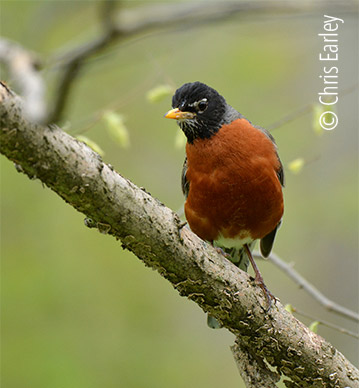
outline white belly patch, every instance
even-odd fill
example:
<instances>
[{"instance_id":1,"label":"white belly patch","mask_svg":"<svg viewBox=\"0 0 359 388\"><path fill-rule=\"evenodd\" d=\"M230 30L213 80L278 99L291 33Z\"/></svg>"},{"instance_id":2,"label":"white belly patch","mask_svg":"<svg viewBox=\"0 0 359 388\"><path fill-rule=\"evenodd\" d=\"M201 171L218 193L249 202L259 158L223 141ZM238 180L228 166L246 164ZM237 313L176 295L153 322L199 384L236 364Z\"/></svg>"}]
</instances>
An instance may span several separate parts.
<instances>
[{"instance_id":1,"label":"white belly patch","mask_svg":"<svg viewBox=\"0 0 359 388\"><path fill-rule=\"evenodd\" d=\"M249 233L243 233L241 234L247 237L239 238L226 238L222 236L221 236L215 241L215 245L216 245L228 248L241 248L244 244L248 244L252 242L254 240L250 237Z\"/></svg>"}]
</instances>

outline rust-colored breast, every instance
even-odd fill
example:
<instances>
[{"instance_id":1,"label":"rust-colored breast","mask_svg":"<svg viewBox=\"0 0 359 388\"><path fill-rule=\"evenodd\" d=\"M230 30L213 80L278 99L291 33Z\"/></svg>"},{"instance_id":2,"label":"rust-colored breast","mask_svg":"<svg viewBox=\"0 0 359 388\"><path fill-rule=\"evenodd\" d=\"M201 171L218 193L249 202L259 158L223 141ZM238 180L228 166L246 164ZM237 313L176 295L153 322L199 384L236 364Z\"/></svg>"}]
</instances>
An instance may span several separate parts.
<instances>
[{"instance_id":1,"label":"rust-colored breast","mask_svg":"<svg viewBox=\"0 0 359 388\"><path fill-rule=\"evenodd\" d=\"M282 189L277 174L280 167L274 144L264 133L254 127L245 119L237 119L230 124L222 127L219 132L209 139L198 139L192 144L187 144L186 149L188 161L187 179L190 183L189 193L185 205L185 212L187 220L192 230L203 239L210 241L218 239L220 235L225 238L250 238L254 240L263 237L273 230L280 220L283 214L283 202Z\"/></svg>"}]
</instances>

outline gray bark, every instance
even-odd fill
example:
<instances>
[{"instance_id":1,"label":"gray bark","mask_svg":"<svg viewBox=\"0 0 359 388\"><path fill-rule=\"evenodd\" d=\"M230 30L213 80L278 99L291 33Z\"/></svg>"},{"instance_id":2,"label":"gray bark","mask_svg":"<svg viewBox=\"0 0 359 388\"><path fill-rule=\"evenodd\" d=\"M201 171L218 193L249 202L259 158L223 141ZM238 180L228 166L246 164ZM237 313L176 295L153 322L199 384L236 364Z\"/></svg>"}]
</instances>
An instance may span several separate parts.
<instances>
[{"instance_id":1,"label":"gray bark","mask_svg":"<svg viewBox=\"0 0 359 388\"><path fill-rule=\"evenodd\" d=\"M258 373L266 374L273 387L278 376L269 372L267 365L274 367L277 372L287 376L287 387L359 387L359 371L334 347L318 335L312 332L292 315L278 302L266 313L266 301L260 289L246 273L240 270L211 247L203 242L186 227L182 228L178 216L144 190L139 188L116 172L85 144L78 141L55 126L42 126L31 123L24 116L20 99L0 82L0 152L16 163L31 178L39 179L76 209L86 215L101 232L109 234L120 240L123 246L131 251L148 266L154 268L174 286L182 296L186 296L220 321L222 325L236 335L238 351L248 351L248 365L254 365ZM241 373L245 380L249 372L243 367Z\"/></svg>"}]
</instances>

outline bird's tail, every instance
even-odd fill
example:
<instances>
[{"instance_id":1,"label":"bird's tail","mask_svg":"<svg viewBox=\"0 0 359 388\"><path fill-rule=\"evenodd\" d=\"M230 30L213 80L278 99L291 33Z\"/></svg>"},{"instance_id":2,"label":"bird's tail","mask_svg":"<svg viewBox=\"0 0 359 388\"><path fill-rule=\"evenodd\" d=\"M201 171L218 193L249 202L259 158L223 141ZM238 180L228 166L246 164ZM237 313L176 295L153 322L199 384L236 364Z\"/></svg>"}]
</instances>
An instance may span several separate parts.
<instances>
[{"instance_id":1,"label":"bird's tail","mask_svg":"<svg viewBox=\"0 0 359 388\"><path fill-rule=\"evenodd\" d=\"M249 259L244 248L243 247L239 248L230 248L220 247L225 253L229 255L228 259L239 268L244 271L247 272L249 264ZM207 317L207 324L210 328L214 329L218 329L222 327L222 326L218 320L212 316L208 314ZM254 247L255 242L248 244L251 251Z\"/></svg>"}]
</instances>

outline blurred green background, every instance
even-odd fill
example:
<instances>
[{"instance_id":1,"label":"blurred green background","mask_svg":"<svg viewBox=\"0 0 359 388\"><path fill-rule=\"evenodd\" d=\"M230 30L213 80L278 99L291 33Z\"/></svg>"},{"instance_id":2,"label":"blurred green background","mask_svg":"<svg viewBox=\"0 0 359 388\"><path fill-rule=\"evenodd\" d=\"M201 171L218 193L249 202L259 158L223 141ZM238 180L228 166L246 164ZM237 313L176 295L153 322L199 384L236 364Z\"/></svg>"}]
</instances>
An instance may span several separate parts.
<instances>
[{"instance_id":1,"label":"blurred green background","mask_svg":"<svg viewBox=\"0 0 359 388\"><path fill-rule=\"evenodd\" d=\"M205 314L193 303L179 296L172 286L111 238L84 227L83 217L38 181L32 181L16 171L12 163L1 156L1 272L2 386L8 388L37 387L129 387L243 387L229 348L234 339L228 331L207 329ZM323 64L317 60L324 41L316 35L323 31L323 10L304 13L251 13L192 28L163 29L123 40L87 63L73 91L64 122L72 135L83 134L97 143L105 151L104 160L119 172L175 210L181 208L183 200L179 182L185 148L175 148L177 129L174 122L162 118L171 105L170 96L155 104L146 99L147 92L158 85L168 84L175 88L186 82L199 80L212 86L225 96L227 101L253 122L266 127L303 106L317 102L317 94L323 86L319 77ZM329 298L353 310L358 308L358 92L354 90L339 96L337 107L339 126L318 136L313 129L311 114L301 115L273 131L286 172L285 218L275 244L275 252L287 261L295 263L295 268ZM96 37L99 30L97 3L90 1L1 1L1 35L18 42L37 53L45 60ZM316 318L326 320L353 331L359 330L354 323L327 312L270 263L259 263L269 289L281 300ZM334 16L344 18L345 24L340 26L339 89L344 91L358 83L358 14L342 14L339 9ZM130 139L130 147L124 149L109 136L103 119L88 127L88 118L113 105L125 117ZM359 362L358 341L320 325L319 332L355 364ZM57 63L50 63L43 72L49 86L49 98L58 72ZM299 156L308 162L299 175L291 173L287 165ZM1 76L14 88L14 83L3 68ZM141 2L124 2L123 7L141 7Z\"/></svg>"}]
</instances>

